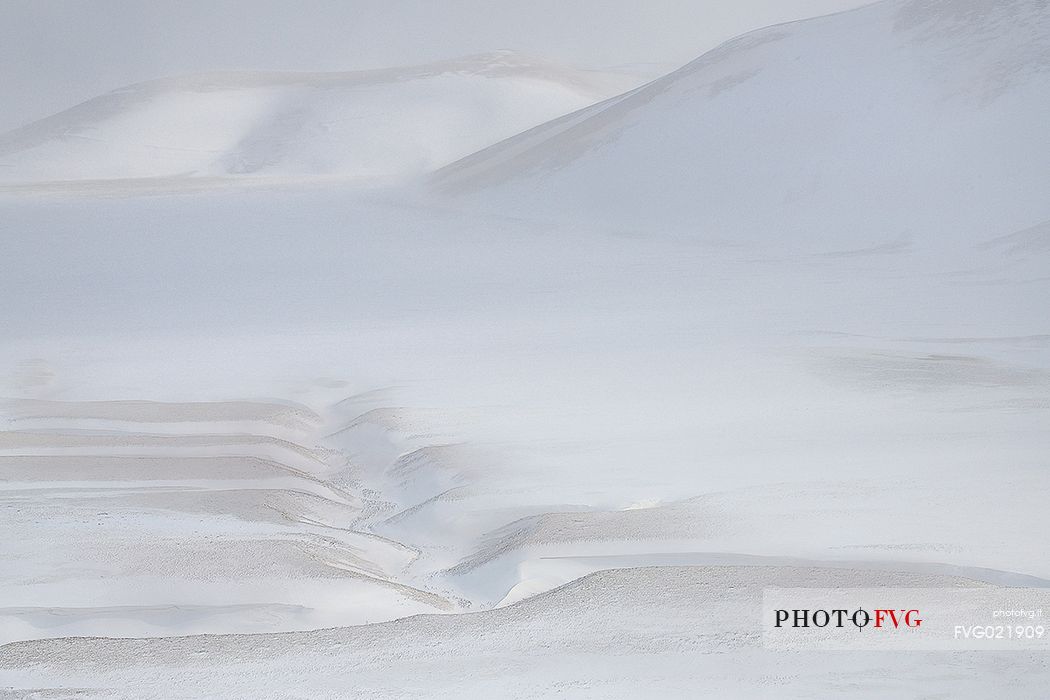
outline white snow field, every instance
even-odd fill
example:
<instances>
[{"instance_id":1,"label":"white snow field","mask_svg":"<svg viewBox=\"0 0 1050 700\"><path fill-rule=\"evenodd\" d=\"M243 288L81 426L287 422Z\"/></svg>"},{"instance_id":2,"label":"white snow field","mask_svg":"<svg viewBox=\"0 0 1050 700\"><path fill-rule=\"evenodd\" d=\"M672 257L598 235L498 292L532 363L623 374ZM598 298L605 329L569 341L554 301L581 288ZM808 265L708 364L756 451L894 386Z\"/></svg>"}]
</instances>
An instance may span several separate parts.
<instances>
[{"instance_id":1,"label":"white snow field","mask_svg":"<svg viewBox=\"0 0 1050 700\"><path fill-rule=\"evenodd\" d=\"M0 194L0 493L0 697L230 698L411 697L1044 698L1050 679L1045 652L783 652L762 647L761 596L766 587L1050 587L1050 196L1050 3L1033 0L886 0L865 8L753 32L648 85L592 105L612 84L501 55L499 72L391 70L369 87L350 76L233 76L172 80L105 97L2 138L22 144ZM217 155L186 154L169 170L134 144L165 113L179 117L171 138L215 146ZM342 124L325 136L283 118L300 107L312 126L368 110L369 133ZM63 130L74 123L107 134L108 146L84 143ZM372 160L351 158L341 145L376 149ZM463 123L486 124L463 140Z\"/></svg>"}]
</instances>

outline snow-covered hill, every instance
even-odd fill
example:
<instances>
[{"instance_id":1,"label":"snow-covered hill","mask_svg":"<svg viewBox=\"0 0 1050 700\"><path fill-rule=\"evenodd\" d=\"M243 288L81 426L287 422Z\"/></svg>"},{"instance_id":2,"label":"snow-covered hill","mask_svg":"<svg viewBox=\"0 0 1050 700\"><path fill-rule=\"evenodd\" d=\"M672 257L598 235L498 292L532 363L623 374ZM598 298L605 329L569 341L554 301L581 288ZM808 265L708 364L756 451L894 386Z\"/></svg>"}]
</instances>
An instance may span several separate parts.
<instances>
[{"instance_id":1,"label":"snow-covered hill","mask_svg":"<svg viewBox=\"0 0 1050 700\"><path fill-rule=\"evenodd\" d=\"M506 48L572 65L599 67L630 65L650 80L678 67L698 54L748 30L865 4L865 0L679 0L577 0L571 3L552 0L524 3L517 0L464 0L455 3L401 2L394 4L380 0L306 0L294 3L277 0L184 0L176 3L134 3L5 2L0 7L0 132L8 131L119 87L161 77L213 71L346 71L419 64Z\"/></svg>"},{"instance_id":2,"label":"snow-covered hill","mask_svg":"<svg viewBox=\"0 0 1050 700\"><path fill-rule=\"evenodd\" d=\"M556 120L448 166L435 176L436 188L492 210L611 224L623 230L680 230L708 240L786 242L833 250L887 249L913 241L937 239L948 246L1027 228L1050 218L1050 147L1045 116L1050 113L1050 4L1043 0L889 0L858 10L756 31L730 42L665 77L629 93Z\"/></svg>"},{"instance_id":3,"label":"snow-covered hill","mask_svg":"<svg viewBox=\"0 0 1050 700\"><path fill-rule=\"evenodd\" d=\"M388 181L424 173L530 127L627 89L638 81L630 75L576 70L503 52L427 65L385 70L333 73L212 73L149 81L111 92L53 116L0 135L0 182L14 183L69 180L151 178L181 176L333 176L369 182Z\"/></svg>"}]
</instances>

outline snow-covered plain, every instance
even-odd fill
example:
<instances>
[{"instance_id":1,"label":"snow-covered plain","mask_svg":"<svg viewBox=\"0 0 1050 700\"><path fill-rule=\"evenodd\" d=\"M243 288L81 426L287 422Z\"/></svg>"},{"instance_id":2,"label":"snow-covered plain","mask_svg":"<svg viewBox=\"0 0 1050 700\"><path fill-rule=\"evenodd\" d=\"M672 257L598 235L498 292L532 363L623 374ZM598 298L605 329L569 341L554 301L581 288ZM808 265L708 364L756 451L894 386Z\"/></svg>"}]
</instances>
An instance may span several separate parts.
<instances>
[{"instance_id":1,"label":"snow-covered plain","mask_svg":"<svg viewBox=\"0 0 1050 700\"><path fill-rule=\"evenodd\" d=\"M151 101L221 100L166 134L180 143L220 138L219 157L193 155L166 171L138 148L128 121L156 130L156 104L111 96L0 138L20 145L4 174L1 291L0 517L6 535L0 597L0 686L14 696L193 697L495 696L648 697L1044 697L1050 671L1045 657L1029 653L823 654L763 650L757 607L764 586L1049 586L1050 481L1050 142L1042 118L1050 109L1050 5L1038 0L889 0L859 10L749 33L662 79L502 140L503 117L470 143L431 110L480 121L504 108L523 120L511 133L605 96L616 76L584 88L561 69L556 99L523 91L520 61L503 55L470 62L513 64L498 76L439 72L362 88L345 76L311 78L307 87L281 76L237 76L203 91L198 76L149 88ZM288 139L246 91L293 102L304 125L411 103L412 140L399 141L397 123ZM333 143L406 149L394 158L333 160ZM109 146L84 145L62 130L74 123L106 132ZM259 178L227 165L257 162Z\"/></svg>"}]
</instances>

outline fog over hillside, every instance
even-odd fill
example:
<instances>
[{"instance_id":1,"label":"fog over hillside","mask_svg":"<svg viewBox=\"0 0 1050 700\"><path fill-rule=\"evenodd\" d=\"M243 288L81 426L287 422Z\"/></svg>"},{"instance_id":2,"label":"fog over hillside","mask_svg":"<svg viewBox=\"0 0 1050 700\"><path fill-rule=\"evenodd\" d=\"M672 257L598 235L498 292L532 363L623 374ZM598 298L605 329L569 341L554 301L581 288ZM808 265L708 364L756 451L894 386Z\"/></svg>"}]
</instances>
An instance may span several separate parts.
<instances>
[{"instance_id":1,"label":"fog over hillside","mask_svg":"<svg viewBox=\"0 0 1050 700\"><path fill-rule=\"evenodd\" d=\"M347 71L422 64L505 49L577 66L596 69L627 68L645 79L659 76L733 36L758 27L858 6L864 0L652 0L644 4L622 0L536 0L526 3L503 0L446 0L438 4L427 0L303 0L295 3L276 0L185 0L167 3L143 3L132 0L97 2L50 0L11 0L4 4L0 33L0 84L4 85L5 106L0 112L0 130L12 129L125 85L163 77L214 71Z\"/></svg>"}]
</instances>

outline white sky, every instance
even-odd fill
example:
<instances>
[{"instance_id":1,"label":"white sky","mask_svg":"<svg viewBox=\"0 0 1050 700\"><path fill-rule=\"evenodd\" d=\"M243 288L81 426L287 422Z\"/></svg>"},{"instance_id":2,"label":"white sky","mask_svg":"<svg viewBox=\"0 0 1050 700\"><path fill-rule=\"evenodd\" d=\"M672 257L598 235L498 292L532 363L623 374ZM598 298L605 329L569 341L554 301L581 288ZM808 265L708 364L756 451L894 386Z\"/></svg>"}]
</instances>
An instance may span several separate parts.
<instances>
[{"instance_id":1,"label":"white sky","mask_svg":"<svg viewBox=\"0 0 1050 700\"><path fill-rule=\"evenodd\" d=\"M761 26L851 8L870 0L163 0L0 0L0 131L10 129L126 84L166 75L209 70L341 70L417 63L498 49L510 49L588 67L653 64L644 68L654 75L683 64L728 38Z\"/></svg>"}]
</instances>

